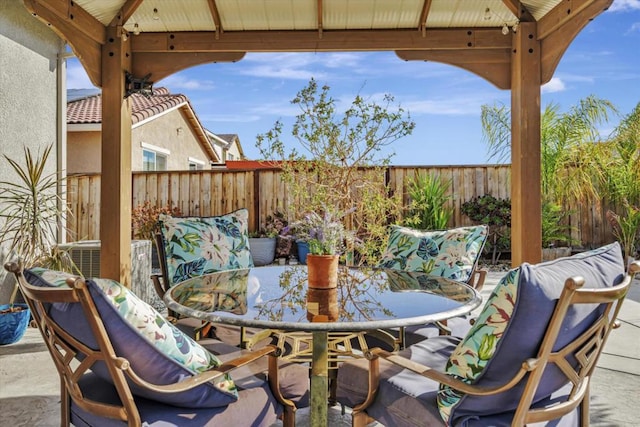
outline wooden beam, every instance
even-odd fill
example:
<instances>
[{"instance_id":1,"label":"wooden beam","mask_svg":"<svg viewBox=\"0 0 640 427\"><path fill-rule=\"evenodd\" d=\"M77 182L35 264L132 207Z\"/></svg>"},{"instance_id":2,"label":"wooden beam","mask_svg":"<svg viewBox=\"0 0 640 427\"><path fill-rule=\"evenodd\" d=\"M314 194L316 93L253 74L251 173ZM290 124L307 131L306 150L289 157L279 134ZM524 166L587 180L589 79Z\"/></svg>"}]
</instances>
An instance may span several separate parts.
<instances>
[{"instance_id":1,"label":"wooden beam","mask_svg":"<svg viewBox=\"0 0 640 427\"><path fill-rule=\"evenodd\" d=\"M61 38L67 42L72 49L78 59L82 64L89 78L94 85L98 87L102 86L101 44L91 37L86 37L85 33L79 29L77 23L80 21L71 20L58 10L52 10L53 5L48 3L44 5L42 1L32 0L24 0L25 6L30 13L48 26ZM95 25L101 25L97 20Z\"/></svg>"},{"instance_id":2,"label":"wooden beam","mask_svg":"<svg viewBox=\"0 0 640 427\"><path fill-rule=\"evenodd\" d=\"M48 15L47 19L53 15L58 17L62 21L69 25L76 32L75 37L87 37L99 44L104 44L106 39L105 32L105 26L83 9L71 0L23 0L28 10L41 16Z\"/></svg>"},{"instance_id":3,"label":"wooden beam","mask_svg":"<svg viewBox=\"0 0 640 427\"><path fill-rule=\"evenodd\" d=\"M434 61L448 64L462 68L475 74L485 79L501 89L511 89L511 49L494 50L473 50L469 51L447 50L396 51L396 55L401 59L406 61L413 60Z\"/></svg>"},{"instance_id":4,"label":"wooden beam","mask_svg":"<svg viewBox=\"0 0 640 427\"><path fill-rule=\"evenodd\" d=\"M538 39L544 39L558 29L574 19L581 11L590 7L597 2L596 10L601 9L599 13L594 14L591 18L592 19L610 6L613 0L563 0L542 18L540 19L538 29Z\"/></svg>"},{"instance_id":5,"label":"wooden beam","mask_svg":"<svg viewBox=\"0 0 640 427\"><path fill-rule=\"evenodd\" d=\"M398 30L324 31L321 40L316 31L259 31L227 32L217 40L212 32L143 33L133 38L132 47L133 53L140 52L278 52L329 51L366 51L444 49L511 49L511 38L503 35L500 29L437 29L429 30L424 38L420 32L405 29Z\"/></svg>"},{"instance_id":6,"label":"wooden beam","mask_svg":"<svg viewBox=\"0 0 640 427\"><path fill-rule=\"evenodd\" d=\"M524 262L536 263L541 261L542 256L541 211L541 144L540 140L541 134L540 123L541 107L540 103L541 95L540 87L541 83L540 43L536 35L537 23L522 23L518 31L514 36L512 67L511 114L512 139L511 144L511 199L512 207L511 246L512 265L517 266Z\"/></svg>"},{"instance_id":7,"label":"wooden beam","mask_svg":"<svg viewBox=\"0 0 640 427\"><path fill-rule=\"evenodd\" d=\"M560 61L566 50L575 38L589 22L607 9L613 0L596 0L588 6L573 14L571 20L565 22L560 26L554 26L554 31L547 33L545 37L541 39L541 43L542 53L541 57L542 71L542 84L548 82L552 77ZM542 19L540 25L544 25Z\"/></svg>"},{"instance_id":8,"label":"wooden beam","mask_svg":"<svg viewBox=\"0 0 640 427\"><path fill-rule=\"evenodd\" d=\"M132 55L132 74L139 77L151 74L151 81L158 81L176 72L193 66L207 63L228 62L236 62L240 60L245 56L245 52L227 52L217 53L213 52L197 53L186 52L164 53L155 53L139 52Z\"/></svg>"},{"instance_id":9,"label":"wooden beam","mask_svg":"<svg viewBox=\"0 0 640 427\"><path fill-rule=\"evenodd\" d=\"M131 181L131 107L129 99L124 99L126 83L124 72L130 68L130 55L128 49L130 38L126 41L117 34L121 30L119 26L111 26L107 28L108 42L104 45L102 55L102 73L104 77L102 88L102 138L100 223L101 255L100 264L102 277L117 280L130 288L131 282Z\"/></svg>"}]
</instances>

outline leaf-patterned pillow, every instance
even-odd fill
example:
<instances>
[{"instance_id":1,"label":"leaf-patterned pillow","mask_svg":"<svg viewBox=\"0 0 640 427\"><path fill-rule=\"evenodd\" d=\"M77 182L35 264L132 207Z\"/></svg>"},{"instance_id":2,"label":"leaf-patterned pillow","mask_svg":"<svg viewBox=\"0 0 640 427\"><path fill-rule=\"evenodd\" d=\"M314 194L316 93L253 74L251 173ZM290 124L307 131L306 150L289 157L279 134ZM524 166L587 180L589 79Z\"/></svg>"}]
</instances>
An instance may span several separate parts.
<instances>
[{"instance_id":1,"label":"leaf-patterned pillow","mask_svg":"<svg viewBox=\"0 0 640 427\"><path fill-rule=\"evenodd\" d=\"M151 383L166 384L177 382L194 374L218 367L221 363L219 359L169 322L151 306L139 298L127 288L113 279L87 279L87 285L116 353L129 361L133 370L142 378ZM224 406L237 400L238 396L235 384L230 376L226 375L212 383L206 383L189 391L177 393L154 393L130 383L133 394L177 406L188 407L213 407ZM92 348L97 348L97 343L87 323L83 321L85 314L78 303L53 304L50 310L50 316L72 335ZM77 277L66 273L39 268L25 270L25 278L35 286L62 287L68 277ZM97 375L108 381L112 378L104 365L95 365L91 368Z\"/></svg>"},{"instance_id":2,"label":"leaf-patterned pillow","mask_svg":"<svg viewBox=\"0 0 640 427\"><path fill-rule=\"evenodd\" d=\"M439 231L422 231L401 226L393 225L390 230L388 245L378 266L384 268L427 273L465 282L469 281L470 277L484 246L488 232L488 227L483 225L457 228Z\"/></svg>"},{"instance_id":3,"label":"leaf-patterned pillow","mask_svg":"<svg viewBox=\"0 0 640 427\"><path fill-rule=\"evenodd\" d=\"M248 209L240 209L224 215L211 217L174 217L167 215L159 215L160 231L162 236L166 258L167 273L171 286L189 278L219 271L235 269L249 268L254 266L249 248L248 237Z\"/></svg>"},{"instance_id":4,"label":"leaf-patterned pillow","mask_svg":"<svg viewBox=\"0 0 640 427\"><path fill-rule=\"evenodd\" d=\"M513 313L516 300L520 268L509 271L495 288L477 319L465 338L457 347L450 357L446 367L447 373L467 383L473 383L480 376L488 362L492 357ZM439 411L444 421L448 422L452 407L458 403L464 394L443 385L441 385L437 400Z\"/></svg>"}]
</instances>

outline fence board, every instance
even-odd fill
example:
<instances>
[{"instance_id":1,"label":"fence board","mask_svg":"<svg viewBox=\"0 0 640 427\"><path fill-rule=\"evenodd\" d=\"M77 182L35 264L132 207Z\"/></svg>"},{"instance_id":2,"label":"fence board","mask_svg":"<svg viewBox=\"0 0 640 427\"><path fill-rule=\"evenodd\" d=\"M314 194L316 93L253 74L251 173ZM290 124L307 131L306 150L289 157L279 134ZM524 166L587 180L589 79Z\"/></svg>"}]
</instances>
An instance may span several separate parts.
<instances>
[{"instance_id":1,"label":"fence board","mask_svg":"<svg viewBox=\"0 0 640 427\"><path fill-rule=\"evenodd\" d=\"M169 206L178 207L184 216L207 216L220 215L244 207L250 211L250 232L266 222L266 216L278 211L291 214L288 208L299 209L289 197L281 171L274 169L250 171L232 171L217 169L210 171L136 172L132 177L132 208L147 201L159 207ZM408 167L396 166L383 170L391 194L401 194L403 206L408 206L410 199L406 189L408 181L418 174L431 173L451 182L449 191L453 198L452 203L454 210L450 226L470 225L470 220L461 213L461 205L466 201L488 193L499 198L510 198L510 165L488 165L484 166L436 167ZM100 175L86 176L69 176L67 180L67 204L71 213L68 220L68 240L89 239L99 239L100 193ZM566 221L574 228L571 235L584 248L596 247L615 240L605 216L607 208L616 211L616 207L603 202L600 206L589 204L582 206L565 206L566 211L573 211Z\"/></svg>"}]
</instances>

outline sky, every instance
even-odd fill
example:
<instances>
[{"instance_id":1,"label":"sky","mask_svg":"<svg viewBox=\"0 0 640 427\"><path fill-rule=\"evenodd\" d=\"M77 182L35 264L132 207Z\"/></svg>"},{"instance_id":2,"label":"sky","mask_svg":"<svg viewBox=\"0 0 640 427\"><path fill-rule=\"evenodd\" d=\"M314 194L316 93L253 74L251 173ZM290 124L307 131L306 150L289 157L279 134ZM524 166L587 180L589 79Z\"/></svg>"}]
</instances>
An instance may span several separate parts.
<instances>
[{"instance_id":1,"label":"sky","mask_svg":"<svg viewBox=\"0 0 640 427\"><path fill-rule=\"evenodd\" d=\"M154 87L166 87L174 94L182 93L188 97L203 126L215 134L238 134L245 154L249 159L261 159L255 144L256 136L271 130L278 119L284 123L283 141L288 149L299 148L291 134L291 126L300 110L290 102L312 77L321 85L328 85L339 111L344 111L357 95L381 104L384 94L393 95L396 105L407 111L416 125L412 134L390 145L393 165L463 165L493 163L488 157L480 120L481 105L510 104L510 91L499 89L472 73L446 64L418 61L402 61L392 52L351 52L347 53L249 53L239 62L200 65L181 71L154 83ZM622 115L629 114L640 101L640 0L615 0L610 8L586 26L567 49L550 81L542 87L542 107L556 103L562 111L566 111L588 96L593 95L612 102ZM68 60L67 89L85 89L93 87L78 61L74 58ZM619 121L617 116L599 130L604 138L609 135Z\"/></svg>"}]
</instances>

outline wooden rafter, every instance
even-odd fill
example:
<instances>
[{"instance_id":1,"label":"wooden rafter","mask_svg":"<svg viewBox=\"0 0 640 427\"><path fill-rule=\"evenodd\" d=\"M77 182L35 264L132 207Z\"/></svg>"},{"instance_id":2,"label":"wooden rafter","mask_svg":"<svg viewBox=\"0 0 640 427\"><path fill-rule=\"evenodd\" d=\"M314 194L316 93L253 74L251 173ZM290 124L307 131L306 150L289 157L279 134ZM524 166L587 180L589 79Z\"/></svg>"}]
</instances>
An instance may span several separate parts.
<instances>
[{"instance_id":1,"label":"wooden rafter","mask_svg":"<svg viewBox=\"0 0 640 427\"><path fill-rule=\"evenodd\" d=\"M524 22L531 22L536 21L526 7L518 0L502 0L504 5L510 10L513 15L515 15L518 20Z\"/></svg>"},{"instance_id":2,"label":"wooden rafter","mask_svg":"<svg viewBox=\"0 0 640 427\"><path fill-rule=\"evenodd\" d=\"M127 0L125 4L121 7L120 11L116 15L110 25L125 25L140 5L144 0Z\"/></svg>"},{"instance_id":3,"label":"wooden rafter","mask_svg":"<svg viewBox=\"0 0 640 427\"><path fill-rule=\"evenodd\" d=\"M208 0L208 4L212 18L214 22L216 35L216 40L224 32L220 16L217 5L215 0Z\"/></svg>"},{"instance_id":4,"label":"wooden rafter","mask_svg":"<svg viewBox=\"0 0 640 427\"><path fill-rule=\"evenodd\" d=\"M424 0L423 6L421 11L418 30L422 32L423 36L426 36L426 24L431 6L432 2L432 0Z\"/></svg>"},{"instance_id":5,"label":"wooden rafter","mask_svg":"<svg viewBox=\"0 0 640 427\"><path fill-rule=\"evenodd\" d=\"M322 38L323 28L323 0L317 0L317 25L318 29L319 37Z\"/></svg>"},{"instance_id":6,"label":"wooden rafter","mask_svg":"<svg viewBox=\"0 0 640 427\"><path fill-rule=\"evenodd\" d=\"M224 38L216 40L211 32L144 33L132 39L132 54L139 52L283 52L320 51L428 50L453 49L468 50L481 49L485 50L511 48L511 39L503 35L499 29L481 29L475 30L453 29L433 29L424 37L415 30L392 30L325 31L321 40L315 31L261 31L227 32Z\"/></svg>"}]
</instances>

